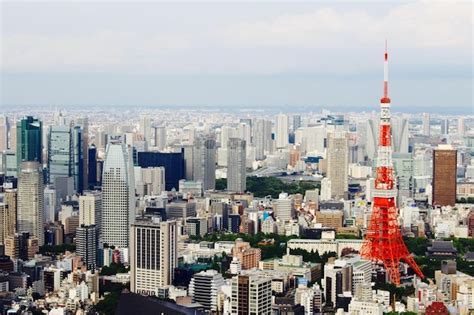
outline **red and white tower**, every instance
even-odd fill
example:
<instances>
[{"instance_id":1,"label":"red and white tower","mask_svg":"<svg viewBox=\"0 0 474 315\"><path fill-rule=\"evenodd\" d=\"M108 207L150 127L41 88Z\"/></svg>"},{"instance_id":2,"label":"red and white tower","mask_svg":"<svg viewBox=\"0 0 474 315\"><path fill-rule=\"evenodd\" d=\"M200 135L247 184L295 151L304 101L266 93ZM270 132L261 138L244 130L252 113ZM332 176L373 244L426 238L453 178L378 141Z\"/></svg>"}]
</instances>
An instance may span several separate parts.
<instances>
[{"instance_id":1,"label":"red and white tower","mask_svg":"<svg viewBox=\"0 0 474 315\"><path fill-rule=\"evenodd\" d=\"M388 93L388 56L387 47L385 47L384 62L384 94L380 101L381 112L380 113L380 130L375 183L375 188L373 194L373 209L369 225L361 251L362 257L369 259L375 262L382 262L387 272L392 283L398 285L400 282L400 262L403 260L412 268L419 277L424 278L423 274L411 255L403 241L397 219L398 213L395 202L397 194L393 171L391 138L390 109L391 103Z\"/></svg>"}]
</instances>

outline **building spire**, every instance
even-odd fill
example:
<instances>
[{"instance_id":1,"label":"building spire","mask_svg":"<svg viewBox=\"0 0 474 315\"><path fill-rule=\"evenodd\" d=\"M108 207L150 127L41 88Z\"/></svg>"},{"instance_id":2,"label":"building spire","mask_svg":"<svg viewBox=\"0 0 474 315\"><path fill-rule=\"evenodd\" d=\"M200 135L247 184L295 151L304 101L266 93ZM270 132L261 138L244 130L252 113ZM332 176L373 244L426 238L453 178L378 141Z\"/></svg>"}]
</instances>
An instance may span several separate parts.
<instances>
[{"instance_id":1,"label":"building spire","mask_svg":"<svg viewBox=\"0 0 474 315\"><path fill-rule=\"evenodd\" d=\"M390 103L390 99L388 95L388 58L387 39L385 42L384 65L384 89L383 96L381 100L381 103Z\"/></svg>"}]
</instances>

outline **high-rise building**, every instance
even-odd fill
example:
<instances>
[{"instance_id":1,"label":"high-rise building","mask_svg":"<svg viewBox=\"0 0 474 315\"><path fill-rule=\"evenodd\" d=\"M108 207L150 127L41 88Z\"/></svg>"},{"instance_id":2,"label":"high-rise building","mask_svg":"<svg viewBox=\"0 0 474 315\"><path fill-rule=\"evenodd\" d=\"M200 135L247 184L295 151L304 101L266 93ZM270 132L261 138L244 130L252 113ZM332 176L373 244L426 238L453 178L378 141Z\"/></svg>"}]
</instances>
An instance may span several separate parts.
<instances>
[{"instance_id":1,"label":"high-rise building","mask_svg":"<svg viewBox=\"0 0 474 315\"><path fill-rule=\"evenodd\" d=\"M166 286L171 285L174 277L174 269L178 266L177 239L178 238L176 221L150 222L152 221L138 221L131 226L131 291L137 293L149 295L154 295L157 289Z\"/></svg>"},{"instance_id":2,"label":"high-rise building","mask_svg":"<svg viewBox=\"0 0 474 315\"><path fill-rule=\"evenodd\" d=\"M444 135L448 135L449 133L449 120L447 119L442 119L440 123L441 127L441 134Z\"/></svg>"},{"instance_id":3,"label":"high-rise building","mask_svg":"<svg viewBox=\"0 0 474 315\"><path fill-rule=\"evenodd\" d=\"M211 139L201 139L199 138L195 140L194 147L193 157L194 161L193 170L193 177L194 181L198 181L202 182L203 190L211 190L215 189L215 181L216 159L216 144L215 140Z\"/></svg>"},{"instance_id":4,"label":"high-rise building","mask_svg":"<svg viewBox=\"0 0 474 315\"><path fill-rule=\"evenodd\" d=\"M299 115L293 115L293 131L295 131L299 128L301 127L301 116Z\"/></svg>"},{"instance_id":5,"label":"high-rise building","mask_svg":"<svg viewBox=\"0 0 474 315\"><path fill-rule=\"evenodd\" d=\"M44 233L43 229L44 223L44 192L42 168L38 162L28 161L30 162L22 162L19 175L18 196L17 221L17 228L19 232L27 232L39 239L40 246L44 244Z\"/></svg>"},{"instance_id":6,"label":"high-rise building","mask_svg":"<svg viewBox=\"0 0 474 315\"><path fill-rule=\"evenodd\" d=\"M94 189L96 185L97 186L98 182L97 161L97 150L96 146L92 144L88 149L88 178L87 183L88 181L88 186L87 184L88 189Z\"/></svg>"},{"instance_id":7,"label":"high-rise building","mask_svg":"<svg viewBox=\"0 0 474 315\"><path fill-rule=\"evenodd\" d=\"M430 136L430 114L428 113L423 113L422 118L422 134L426 136Z\"/></svg>"},{"instance_id":8,"label":"high-rise building","mask_svg":"<svg viewBox=\"0 0 474 315\"><path fill-rule=\"evenodd\" d=\"M155 126L153 127L154 131L154 144L157 150L161 151L165 149L167 145L166 140L166 128L163 126Z\"/></svg>"},{"instance_id":9,"label":"high-rise building","mask_svg":"<svg viewBox=\"0 0 474 315\"><path fill-rule=\"evenodd\" d=\"M97 235L99 236L101 235L102 215L102 193L99 191L84 191L83 195L79 197L79 225L90 226L95 224L97 231Z\"/></svg>"},{"instance_id":10,"label":"high-rise building","mask_svg":"<svg viewBox=\"0 0 474 315\"><path fill-rule=\"evenodd\" d=\"M0 115L0 151L3 151L8 149L8 137L10 129L8 117L4 115Z\"/></svg>"},{"instance_id":11,"label":"high-rise building","mask_svg":"<svg viewBox=\"0 0 474 315\"><path fill-rule=\"evenodd\" d=\"M463 117L459 117L457 120L457 129L458 135L463 136L464 136L465 132L465 122Z\"/></svg>"},{"instance_id":12,"label":"high-rise building","mask_svg":"<svg viewBox=\"0 0 474 315\"><path fill-rule=\"evenodd\" d=\"M218 292L219 288L225 284L224 280L221 274L214 270L206 270L193 275L193 276L189 285L189 296L191 296L194 302L202 305L204 309L213 312L217 312L218 296Z\"/></svg>"},{"instance_id":13,"label":"high-rise building","mask_svg":"<svg viewBox=\"0 0 474 315\"><path fill-rule=\"evenodd\" d=\"M135 196L133 174L131 149L126 147L118 138L109 142L106 151L103 173L102 198L102 233L103 243L121 248L129 248L129 238L130 224L135 220Z\"/></svg>"},{"instance_id":14,"label":"high-rise building","mask_svg":"<svg viewBox=\"0 0 474 315\"><path fill-rule=\"evenodd\" d=\"M140 124L139 129L140 127L140 132L143 136L145 143L145 151L147 151L148 146L151 145L151 127L150 118L146 115L142 115L140 118Z\"/></svg>"},{"instance_id":15,"label":"high-rise building","mask_svg":"<svg viewBox=\"0 0 474 315\"><path fill-rule=\"evenodd\" d=\"M96 267L97 261L98 235L96 225L81 225L76 228L76 252L82 259L88 270L94 271Z\"/></svg>"},{"instance_id":16,"label":"high-rise building","mask_svg":"<svg viewBox=\"0 0 474 315\"><path fill-rule=\"evenodd\" d=\"M15 230L16 220L16 213L13 211L11 211L8 204L3 202L0 202L0 242L3 243L6 237L12 234L14 234Z\"/></svg>"},{"instance_id":17,"label":"high-rise building","mask_svg":"<svg viewBox=\"0 0 474 315\"><path fill-rule=\"evenodd\" d=\"M457 165L457 151L448 145L440 145L433 153L433 188L432 192L433 194L433 206L445 206L449 205L454 206L456 199L456 187Z\"/></svg>"},{"instance_id":18,"label":"high-rise building","mask_svg":"<svg viewBox=\"0 0 474 315\"><path fill-rule=\"evenodd\" d=\"M237 192L245 192L246 188L246 141L236 138L231 138L228 143L227 176L227 190Z\"/></svg>"},{"instance_id":19,"label":"high-rise building","mask_svg":"<svg viewBox=\"0 0 474 315\"><path fill-rule=\"evenodd\" d=\"M231 314L234 315L260 314L264 315L268 315L272 314L271 304L272 294L271 278L260 277L255 275L239 275L233 277L231 289L232 293L231 298Z\"/></svg>"},{"instance_id":20,"label":"high-rise building","mask_svg":"<svg viewBox=\"0 0 474 315\"><path fill-rule=\"evenodd\" d=\"M17 167L20 168L21 162L26 161L36 161L42 164L42 122L38 119L34 118L31 116L27 116L17 122L16 133L16 141Z\"/></svg>"},{"instance_id":21,"label":"high-rise building","mask_svg":"<svg viewBox=\"0 0 474 315\"><path fill-rule=\"evenodd\" d=\"M335 131L328 134L327 167L327 177L331 182L331 197L336 199L343 198L348 189L348 142L346 132L342 131Z\"/></svg>"},{"instance_id":22,"label":"high-rise building","mask_svg":"<svg viewBox=\"0 0 474 315\"><path fill-rule=\"evenodd\" d=\"M59 126L50 126L48 134L48 181L50 184L54 184L57 177L72 177L74 181L74 187L77 192L82 192L84 179L83 162L84 155L83 152L83 144L82 129L78 126L61 125Z\"/></svg>"},{"instance_id":23,"label":"high-rise building","mask_svg":"<svg viewBox=\"0 0 474 315\"><path fill-rule=\"evenodd\" d=\"M165 186L167 191L171 191L173 188L177 190L179 189L179 180L185 178L184 159L184 149L180 152L138 152L138 166L143 168L154 167L165 167Z\"/></svg>"},{"instance_id":24,"label":"high-rise building","mask_svg":"<svg viewBox=\"0 0 474 315\"><path fill-rule=\"evenodd\" d=\"M89 122L87 117L83 117L76 120L76 126L80 127L81 131L81 136L80 140L83 142L81 144L83 148L79 151L82 155L82 159L80 160L76 158L77 161L82 162L82 185L80 191L85 190L83 189L88 189L88 184L87 186L89 175L89 156L88 152L89 146Z\"/></svg>"},{"instance_id":25,"label":"high-rise building","mask_svg":"<svg viewBox=\"0 0 474 315\"><path fill-rule=\"evenodd\" d=\"M3 221L3 238L5 239L7 236L12 235L16 232L17 216L17 189L6 189L4 193L4 202L7 208L7 212L4 212Z\"/></svg>"},{"instance_id":26,"label":"high-rise building","mask_svg":"<svg viewBox=\"0 0 474 315\"><path fill-rule=\"evenodd\" d=\"M287 147L289 142L289 127L288 116L284 114L280 114L276 116L275 133L276 148L278 149Z\"/></svg>"},{"instance_id":27,"label":"high-rise building","mask_svg":"<svg viewBox=\"0 0 474 315\"><path fill-rule=\"evenodd\" d=\"M274 201L274 210L276 218L280 219L282 221L287 221L292 220L295 214L294 203L294 201L292 197L291 197L286 193L280 193L278 199Z\"/></svg>"},{"instance_id":28,"label":"high-rise building","mask_svg":"<svg viewBox=\"0 0 474 315\"><path fill-rule=\"evenodd\" d=\"M254 124L253 131L253 143L255 146L255 152L256 160L263 160L265 157L265 120L263 119L256 119Z\"/></svg>"}]
</instances>

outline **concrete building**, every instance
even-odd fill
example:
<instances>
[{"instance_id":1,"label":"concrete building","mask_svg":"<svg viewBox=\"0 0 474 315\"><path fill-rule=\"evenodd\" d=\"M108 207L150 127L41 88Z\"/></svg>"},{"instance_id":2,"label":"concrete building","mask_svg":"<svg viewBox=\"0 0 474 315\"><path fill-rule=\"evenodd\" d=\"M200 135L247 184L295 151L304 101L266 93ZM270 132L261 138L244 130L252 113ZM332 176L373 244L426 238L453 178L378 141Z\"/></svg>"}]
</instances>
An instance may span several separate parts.
<instances>
[{"instance_id":1,"label":"concrete building","mask_svg":"<svg viewBox=\"0 0 474 315\"><path fill-rule=\"evenodd\" d=\"M197 138L194 144L193 161L194 159L193 172L193 180L202 182L203 190L215 190L215 180L216 176L215 172L216 168L216 141L213 139L205 139Z\"/></svg>"},{"instance_id":2,"label":"concrete building","mask_svg":"<svg viewBox=\"0 0 474 315\"><path fill-rule=\"evenodd\" d=\"M422 118L422 134L426 136L430 136L430 114L428 113L423 113Z\"/></svg>"},{"instance_id":3,"label":"concrete building","mask_svg":"<svg viewBox=\"0 0 474 315\"><path fill-rule=\"evenodd\" d=\"M44 244L44 231L43 229L45 221L44 214L44 190L42 168L38 162L22 162L19 175L18 196L17 223L18 232L27 232L38 238L40 246Z\"/></svg>"},{"instance_id":4,"label":"concrete building","mask_svg":"<svg viewBox=\"0 0 474 315\"><path fill-rule=\"evenodd\" d=\"M174 270L178 265L177 241L178 235L176 221L150 222L152 221L138 221L131 226L131 291L137 293L148 295L154 295L156 290L172 284L174 274Z\"/></svg>"},{"instance_id":5,"label":"concrete building","mask_svg":"<svg viewBox=\"0 0 474 315\"><path fill-rule=\"evenodd\" d=\"M271 310L272 292L272 278L262 277L254 275L240 275L232 277L231 292L232 290L231 301L231 310L230 314L235 315L259 314L266 315L272 314Z\"/></svg>"},{"instance_id":6,"label":"concrete building","mask_svg":"<svg viewBox=\"0 0 474 315\"><path fill-rule=\"evenodd\" d=\"M232 250L232 256L236 258L236 259L240 261L242 270L250 269L253 268L257 268L261 259L261 250L258 248L252 248L248 242L236 241L236 242Z\"/></svg>"},{"instance_id":7,"label":"concrete building","mask_svg":"<svg viewBox=\"0 0 474 315\"><path fill-rule=\"evenodd\" d=\"M231 138L228 142L228 146L227 171L227 190L234 192L245 192L246 188L246 141L236 138Z\"/></svg>"},{"instance_id":8,"label":"concrete building","mask_svg":"<svg viewBox=\"0 0 474 315\"><path fill-rule=\"evenodd\" d=\"M275 136L276 148L278 149L282 149L287 147L289 142L289 119L287 115L283 114L280 114L275 116Z\"/></svg>"},{"instance_id":9,"label":"concrete building","mask_svg":"<svg viewBox=\"0 0 474 315\"><path fill-rule=\"evenodd\" d=\"M336 131L328 134L327 173L327 177L331 182L331 197L336 199L343 198L348 190L348 141L346 132L342 131Z\"/></svg>"},{"instance_id":10,"label":"concrete building","mask_svg":"<svg viewBox=\"0 0 474 315\"><path fill-rule=\"evenodd\" d=\"M108 143L107 146L103 172L102 199L102 241L110 246L115 246L121 248L129 248L129 237L130 225L135 219L135 198L134 183L132 165L132 155L130 151L118 138Z\"/></svg>"},{"instance_id":11,"label":"concrete building","mask_svg":"<svg viewBox=\"0 0 474 315\"><path fill-rule=\"evenodd\" d=\"M433 151L433 206L445 206L449 205L454 206L456 201L456 185L457 163L457 151L450 146L446 145L441 145Z\"/></svg>"},{"instance_id":12,"label":"concrete building","mask_svg":"<svg viewBox=\"0 0 474 315\"><path fill-rule=\"evenodd\" d=\"M88 270L94 271L96 267L97 261L98 235L97 225L81 225L76 228L76 252L82 259Z\"/></svg>"},{"instance_id":13,"label":"concrete building","mask_svg":"<svg viewBox=\"0 0 474 315\"><path fill-rule=\"evenodd\" d=\"M220 288L224 285L224 280L221 274L214 270L208 270L206 271L202 271L198 273L193 276L189 285L189 294L192 298L193 302L201 304L205 310L213 312L217 312L218 296L218 292Z\"/></svg>"}]
</instances>

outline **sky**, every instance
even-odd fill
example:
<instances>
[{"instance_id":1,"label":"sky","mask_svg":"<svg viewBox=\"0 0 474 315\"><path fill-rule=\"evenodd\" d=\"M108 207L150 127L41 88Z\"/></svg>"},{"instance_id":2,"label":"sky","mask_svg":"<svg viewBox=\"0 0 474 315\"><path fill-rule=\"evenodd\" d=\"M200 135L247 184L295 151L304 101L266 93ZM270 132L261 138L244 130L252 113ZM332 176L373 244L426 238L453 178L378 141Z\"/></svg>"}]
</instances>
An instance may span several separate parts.
<instances>
[{"instance_id":1,"label":"sky","mask_svg":"<svg viewBox=\"0 0 474 315\"><path fill-rule=\"evenodd\" d=\"M131 2L66 0L49 2L0 1L1 32L0 53L0 106L29 105L91 105L114 106L162 105L263 107L268 106L310 106L334 109L376 109L382 93L383 67L383 54L386 38L388 42L390 69L390 93L393 107L415 111L451 112L458 114L474 114L473 91L473 50L472 15L473 5L471 1L363 2L357 1L343 2L325 1L303 2L163 2L155 1Z\"/></svg>"}]
</instances>

